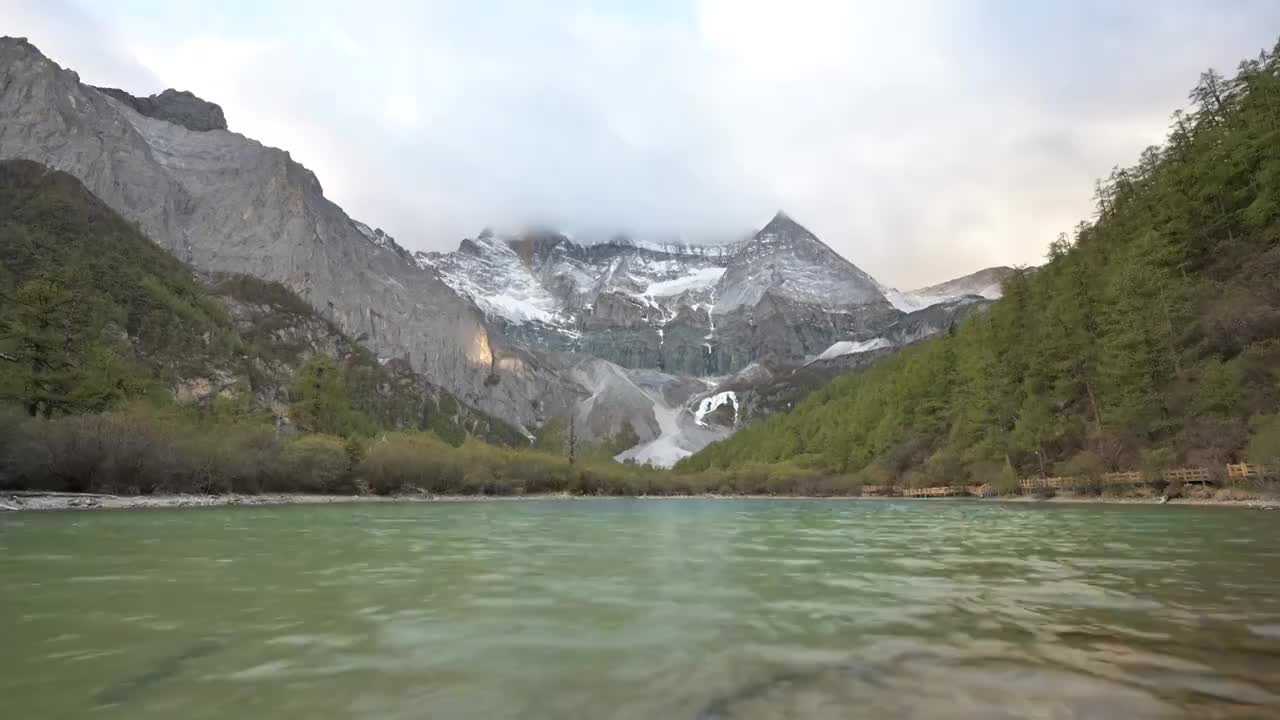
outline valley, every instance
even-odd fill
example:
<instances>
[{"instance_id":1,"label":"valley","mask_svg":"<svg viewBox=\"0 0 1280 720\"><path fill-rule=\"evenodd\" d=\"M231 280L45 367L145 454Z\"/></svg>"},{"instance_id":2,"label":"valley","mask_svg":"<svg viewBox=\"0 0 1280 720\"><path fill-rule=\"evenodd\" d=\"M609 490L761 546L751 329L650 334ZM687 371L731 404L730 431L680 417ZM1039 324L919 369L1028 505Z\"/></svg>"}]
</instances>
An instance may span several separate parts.
<instances>
[{"instance_id":1,"label":"valley","mask_svg":"<svg viewBox=\"0 0 1280 720\"><path fill-rule=\"evenodd\" d=\"M124 320L124 343L77 335L63 365L39 360L6 391L38 416L108 411L145 397L164 397L200 423L234 405L238 417L347 439L346 478L351 479L377 433L431 432L435 440L404 437L404 451L442 439L451 448L476 440L568 459L544 490L595 486L569 477L578 456L601 462L612 493L638 482L680 493L653 468L722 475L735 491L796 487L789 477L830 477L834 487L947 484L1059 474L1088 477L1108 471L1269 462L1274 433L1269 278L1272 224L1266 89L1276 80L1271 55L1230 81L1230 108L1198 87L1198 114L1182 114L1167 145L1099 184L1098 217L1055 242L1043 267L993 267L905 293L878 281L781 210L754 232L720 245L616 235L579 240L554 229L484 230L449 252L411 252L380 228L353 219L324 195L319 178L281 151L228 130L220 106L177 90L146 98L87 85L21 38L0 38L0 155L9 165L9 203L43 202L55 190L92 209L81 226L54 213L18 215L8 228L9 292L37 292L30 285L54 276L56 292L102 294L117 271L88 261L98 216L134 226L127 257L151 242L178 264L163 271L200 310L166 299L175 331L155 340L140 319ZM503 454L471 481L395 480L437 490L484 487L510 460ZM1227 132L1236 175L1206 175L1208 142ZM218 329L198 354L184 334L204 325ZM53 225L77 240L71 257L61 253ZM236 353L239 343L280 362ZM125 356L101 367L103 351ZM73 393L48 400L50 386ZM64 366L72 379L46 377Z\"/></svg>"},{"instance_id":2,"label":"valley","mask_svg":"<svg viewBox=\"0 0 1280 720\"><path fill-rule=\"evenodd\" d=\"M941 332L1000 295L1000 282L1012 269L994 268L908 294L883 286L781 211L755 233L729 245L637 241L621 236L585 246L554 230L532 230L507 237L484 231L449 253L410 253L384 231L353 219L324 196L321 180L282 151L229 131L221 107L188 93L169 91L147 99L84 84L23 39L2 38L3 91L0 95L0 158L28 159L69 175L198 274L245 275L282 286L385 363L399 362L478 411L510 424L530 439L556 423L574 423L584 446L612 446L620 436L636 440L617 457L668 466L753 420L783 409L872 350L882 354ZM703 399L734 392L736 412L699 420L693 414ZM228 385L203 377L183 379L222 393Z\"/></svg>"}]
</instances>

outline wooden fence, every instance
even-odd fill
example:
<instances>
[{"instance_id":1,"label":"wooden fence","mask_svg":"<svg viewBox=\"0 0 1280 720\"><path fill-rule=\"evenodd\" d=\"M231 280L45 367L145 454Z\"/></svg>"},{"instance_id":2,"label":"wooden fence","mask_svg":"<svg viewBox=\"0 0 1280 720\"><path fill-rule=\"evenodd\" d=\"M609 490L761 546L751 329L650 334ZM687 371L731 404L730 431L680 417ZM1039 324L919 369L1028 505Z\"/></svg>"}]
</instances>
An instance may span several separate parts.
<instances>
[{"instance_id":1,"label":"wooden fence","mask_svg":"<svg viewBox=\"0 0 1280 720\"><path fill-rule=\"evenodd\" d=\"M1102 485L1135 485L1144 483L1144 475L1139 471L1123 471L1121 472L1106 473L1101 476Z\"/></svg>"},{"instance_id":2,"label":"wooden fence","mask_svg":"<svg viewBox=\"0 0 1280 720\"><path fill-rule=\"evenodd\" d=\"M1019 487L1024 490L1047 489L1056 489L1074 486L1080 484L1083 480L1082 478L1072 477L1052 477L1048 478L1026 478L1019 480Z\"/></svg>"},{"instance_id":3,"label":"wooden fence","mask_svg":"<svg viewBox=\"0 0 1280 720\"><path fill-rule=\"evenodd\" d=\"M1037 478L1027 478L1019 481L1019 488L1024 491L1031 490L1069 488L1089 484L1089 478L1077 476L1067 476L1065 477ZM1210 472L1207 468L1177 468L1161 471L1157 480L1165 482L1180 481L1186 483L1209 483L1213 482ZM1101 474L1099 481L1103 486L1118 486L1139 485L1153 481L1139 471L1123 471ZM1243 466L1227 466L1230 474L1230 468Z\"/></svg>"},{"instance_id":4,"label":"wooden fence","mask_svg":"<svg viewBox=\"0 0 1280 720\"><path fill-rule=\"evenodd\" d=\"M959 496L967 494L965 488L957 486L940 486L936 487L914 488L904 488L902 491L904 497L950 497Z\"/></svg>"},{"instance_id":5,"label":"wooden fence","mask_svg":"<svg viewBox=\"0 0 1280 720\"><path fill-rule=\"evenodd\" d=\"M1126 471L1101 474L1098 482L1105 486L1131 486L1157 482L1174 482L1211 484L1215 481L1209 469L1201 467L1188 467L1162 470L1157 477L1152 478L1140 471ZM896 488L892 486L876 485L862 486L863 495L894 495L900 493L903 497L914 498L971 496L986 497L996 493L989 484L966 486L943 486L920 488ZM1019 490L1024 494L1038 490L1072 488L1088 485L1091 481L1083 476L1063 476L1057 477L1024 478L1018 481ZM1226 477L1231 480L1272 478L1269 468L1254 464L1228 464Z\"/></svg>"},{"instance_id":6,"label":"wooden fence","mask_svg":"<svg viewBox=\"0 0 1280 720\"><path fill-rule=\"evenodd\" d=\"M1166 470L1161 473L1162 478L1168 482L1181 481L1187 483L1205 483L1212 482L1208 468L1181 468L1179 469Z\"/></svg>"},{"instance_id":7,"label":"wooden fence","mask_svg":"<svg viewBox=\"0 0 1280 720\"><path fill-rule=\"evenodd\" d=\"M1229 464L1226 466L1227 470L1227 478L1235 480L1242 480L1259 479L1275 475L1272 469L1266 466L1255 464L1241 463L1243 464Z\"/></svg>"},{"instance_id":8,"label":"wooden fence","mask_svg":"<svg viewBox=\"0 0 1280 720\"><path fill-rule=\"evenodd\" d=\"M903 497L954 497L965 496L986 497L995 494L993 488L988 484L960 486L944 486L921 488L905 488L901 490Z\"/></svg>"}]
</instances>

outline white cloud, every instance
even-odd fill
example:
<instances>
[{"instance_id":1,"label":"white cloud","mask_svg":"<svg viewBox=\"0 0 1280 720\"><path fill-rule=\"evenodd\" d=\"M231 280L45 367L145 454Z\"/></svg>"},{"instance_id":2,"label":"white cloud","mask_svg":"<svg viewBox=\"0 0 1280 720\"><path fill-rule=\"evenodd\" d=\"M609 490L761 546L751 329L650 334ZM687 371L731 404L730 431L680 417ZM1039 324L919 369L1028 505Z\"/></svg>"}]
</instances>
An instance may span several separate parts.
<instances>
[{"instance_id":1,"label":"white cloud","mask_svg":"<svg viewBox=\"0 0 1280 720\"><path fill-rule=\"evenodd\" d=\"M387 98L385 112L387 119L393 124L402 128L411 128L418 124L418 117L417 100L413 95L401 93L394 93Z\"/></svg>"}]
</instances>

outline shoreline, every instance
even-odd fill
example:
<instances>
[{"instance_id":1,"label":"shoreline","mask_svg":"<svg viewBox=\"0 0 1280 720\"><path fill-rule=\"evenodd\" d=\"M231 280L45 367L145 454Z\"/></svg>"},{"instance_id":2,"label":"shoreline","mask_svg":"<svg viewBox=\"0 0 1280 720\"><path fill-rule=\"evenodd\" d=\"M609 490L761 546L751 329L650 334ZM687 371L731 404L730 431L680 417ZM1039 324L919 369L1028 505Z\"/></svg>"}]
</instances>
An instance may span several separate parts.
<instances>
[{"instance_id":1,"label":"shoreline","mask_svg":"<svg viewBox=\"0 0 1280 720\"><path fill-rule=\"evenodd\" d=\"M188 509L203 508L302 505L445 503L452 502L502 502L617 499L622 500L674 500L697 499L887 501L907 501L923 503L945 503L957 501L975 501L985 503L1042 504L1109 504L1128 505L1209 506L1280 510L1280 499L1235 499L1181 498L1162 503L1152 497L1055 496L1043 499L1031 496L915 498L872 496L724 495L709 494L683 495L597 496L562 493L527 495L328 495L288 493L205 495L180 494L164 495L110 495L104 494L26 491L0 491L0 511L39 512L102 510Z\"/></svg>"},{"instance_id":2,"label":"shoreline","mask_svg":"<svg viewBox=\"0 0 1280 720\"><path fill-rule=\"evenodd\" d=\"M1024 504L1106 504L1129 505L1136 504L1151 505L1211 507L1215 506L1226 507L1242 507L1256 509L1280 509L1280 498L1224 499L1198 498L1178 498L1162 503L1155 497L1114 497L1059 495L1046 498L1039 498L1032 496L1012 496L982 499L985 501Z\"/></svg>"}]
</instances>

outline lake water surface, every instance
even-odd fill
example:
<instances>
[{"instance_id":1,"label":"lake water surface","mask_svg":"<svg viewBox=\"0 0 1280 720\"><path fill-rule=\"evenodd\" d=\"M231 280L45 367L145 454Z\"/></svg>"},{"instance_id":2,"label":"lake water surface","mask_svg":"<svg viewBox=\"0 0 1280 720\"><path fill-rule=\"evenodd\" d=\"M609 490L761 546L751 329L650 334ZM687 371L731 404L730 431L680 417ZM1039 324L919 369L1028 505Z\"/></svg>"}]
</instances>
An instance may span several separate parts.
<instances>
[{"instance_id":1,"label":"lake water surface","mask_svg":"<svg viewBox=\"0 0 1280 720\"><path fill-rule=\"evenodd\" d=\"M1280 718L1280 514L1237 509L1141 506L1038 506L957 501L571 500L0 515L0 716L7 718L628 718L1118 718Z\"/></svg>"}]
</instances>

